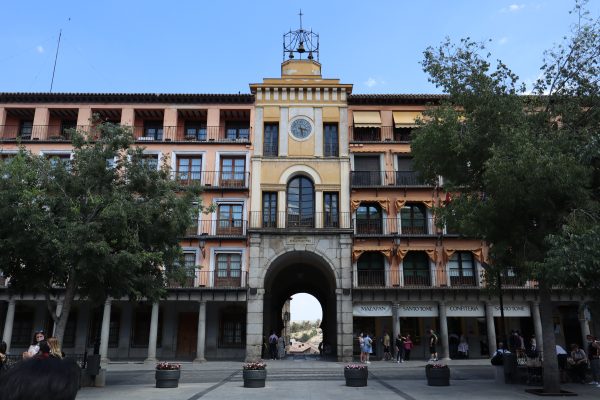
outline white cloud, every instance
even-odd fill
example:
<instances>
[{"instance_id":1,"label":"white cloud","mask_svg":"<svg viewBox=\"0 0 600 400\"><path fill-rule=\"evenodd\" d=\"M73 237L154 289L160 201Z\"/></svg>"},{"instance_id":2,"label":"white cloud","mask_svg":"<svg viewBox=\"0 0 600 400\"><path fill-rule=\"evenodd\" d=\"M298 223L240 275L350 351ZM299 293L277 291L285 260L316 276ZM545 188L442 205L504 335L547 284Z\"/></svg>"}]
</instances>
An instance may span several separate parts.
<instances>
[{"instance_id":1,"label":"white cloud","mask_svg":"<svg viewBox=\"0 0 600 400\"><path fill-rule=\"evenodd\" d=\"M367 87L372 88L372 87L385 84L385 81L376 79L377 78L369 77L364 83Z\"/></svg>"},{"instance_id":2,"label":"white cloud","mask_svg":"<svg viewBox=\"0 0 600 400\"><path fill-rule=\"evenodd\" d=\"M525 4L512 4L507 7L501 9L501 12L517 12L525 8Z\"/></svg>"},{"instance_id":3,"label":"white cloud","mask_svg":"<svg viewBox=\"0 0 600 400\"><path fill-rule=\"evenodd\" d=\"M508 42L508 38L506 37L500 37L502 38L498 39L498 44L503 45L507 43Z\"/></svg>"},{"instance_id":4,"label":"white cloud","mask_svg":"<svg viewBox=\"0 0 600 400\"><path fill-rule=\"evenodd\" d=\"M41 45L39 45L36 47L36 51L41 54L44 53L45 50L44 49Z\"/></svg>"}]
</instances>

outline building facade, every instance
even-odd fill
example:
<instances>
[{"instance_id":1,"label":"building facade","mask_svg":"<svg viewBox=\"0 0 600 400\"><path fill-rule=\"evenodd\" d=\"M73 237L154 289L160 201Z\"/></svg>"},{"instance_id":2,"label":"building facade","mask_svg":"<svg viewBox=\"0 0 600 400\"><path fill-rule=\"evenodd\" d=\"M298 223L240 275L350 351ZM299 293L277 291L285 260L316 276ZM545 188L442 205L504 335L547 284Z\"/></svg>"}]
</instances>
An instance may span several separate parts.
<instances>
[{"instance_id":1,"label":"building facade","mask_svg":"<svg viewBox=\"0 0 600 400\"><path fill-rule=\"evenodd\" d=\"M352 95L352 85L322 77L320 63L311 57L283 61L280 76L250 85L250 94L130 94L0 93L0 157L9 159L22 143L32 152L67 163L71 156L70 128L89 129L91 115L130 127L152 165L170 164L174 179L183 184L198 182L203 186L202 203L215 205L214 213L199 216L181 242L187 263L197 271L185 284L170 284L166 298L155 304L110 298L102 307L93 307L84 299L78 299L68 321L63 346L67 353L92 352L97 345L104 359L180 359L184 360L255 359L263 355L265 339L272 332L286 332L289 315L289 298L302 291L317 297L323 309L323 341L336 359L348 361L358 352L356 336L363 331L380 338L384 335L410 334L415 342L414 358L426 357L427 330L434 329L440 335L442 357L455 357L459 336L467 338L471 357L486 357L495 350L500 314L499 300L487 290L482 276L488 249L482 241L463 237L449 226L439 227L432 210L444 200L443 178L427 183L413 170L410 145L415 119L442 97L437 95ZM5 286L0 289L0 330L13 355L26 349L36 328L53 329L43 297L36 293L10 295ZM505 331L519 329L525 338L535 335L540 345L541 329L537 291L534 282L510 281L510 275L504 290ZM555 332L559 343L581 342L590 329L584 299L565 293L555 293Z\"/></svg>"}]
</instances>

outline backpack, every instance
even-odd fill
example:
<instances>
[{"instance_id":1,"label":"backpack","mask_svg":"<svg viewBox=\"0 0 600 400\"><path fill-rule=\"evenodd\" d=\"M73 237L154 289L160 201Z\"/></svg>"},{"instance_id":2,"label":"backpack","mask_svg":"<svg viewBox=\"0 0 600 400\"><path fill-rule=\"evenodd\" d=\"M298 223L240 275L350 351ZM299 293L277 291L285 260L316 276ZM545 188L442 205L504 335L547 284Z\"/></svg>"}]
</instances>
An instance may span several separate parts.
<instances>
[{"instance_id":1,"label":"backpack","mask_svg":"<svg viewBox=\"0 0 600 400\"><path fill-rule=\"evenodd\" d=\"M498 351L497 351L490 360L492 365L497 366L503 365L503 353Z\"/></svg>"},{"instance_id":2,"label":"backpack","mask_svg":"<svg viewBox=\"0 0 600 400\"><path fill-rule=\"evenodd\" d=\"M277 338L275 336L271 336L269 340L269 343L274 344L278 343L277 342Z\"/></svg>"}]
</instances>

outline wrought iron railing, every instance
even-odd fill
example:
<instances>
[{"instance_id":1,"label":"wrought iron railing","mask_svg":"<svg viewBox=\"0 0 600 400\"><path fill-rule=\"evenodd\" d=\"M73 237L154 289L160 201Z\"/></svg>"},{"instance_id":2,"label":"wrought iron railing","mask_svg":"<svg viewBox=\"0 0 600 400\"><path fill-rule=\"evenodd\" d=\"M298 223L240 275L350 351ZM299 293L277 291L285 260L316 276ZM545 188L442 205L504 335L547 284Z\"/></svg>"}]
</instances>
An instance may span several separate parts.
<instances>
[{"instance_id":1,"label":"wrought iron railing","mask_svg":"<svg viewBox=\"0 0 600 400\"><path fill-rule=\"evenodd\" d=\"M228 270L222 270L204 271L200 270L195 272L186 278L181 280L171 280L167 283L169 288L184 288L189 289L198 288L221 289L230 289L247 288L248 282L248 273L239 269L230 269Z\"/></svg>"},{"instance_id":2,"label":"wrought iron railing","mask_svg":"<svg viewBox=\"0 0 600 400\"><path fill-rule=\"evenodd\" d=\"M204 187L204 190L218 189L219 190L227 189L234 190L245 190L249 188L249 180L250 176L249 172L221 171L173 171L173 177L178 183L182 185L198 184Z\"/></svg>"},{"instance_id":3,"label":"wrought iron railing","mask_svg":"<svg viewBox=\"0 0 600 400\"><path fill-rule=\"evenodd\" d=\"M359 127L349 126L349 133L350 143L379 143L383 142L392 143L409 143L412 139L412 128L396 128L393 126L365 127Z\"/></svg>"},{"instance_id":4,"label":"wrought iron railing","mask_svg":"<svg viewBox=\"0 0 600 400\"><path fill-rule=\"evenodd\" d=\"M326 213L322 212L314 213L298 214L291 212L282 212L256 211L250 213L250 229L276 230L279 229L292 229L296 230L301 229L352 229L351 213Z\"/></svg>"},{"instance_id":5,"label":"wrought iron railing","mask_svg":"<svg viewBox=\"0 0 600 400\"><path fill-rule=\"evenodd\" d=\"M187 237L200 236L212 237L229 238L227 237L234 238L246 236L247 226L247 221L242 219L214 219L212 220L204 220L196 221L193 225L189 227L186 233Z\"/></svg>"},{"instance_id":6,"label":"wrought iron railing","mask_svg":"<svg viewBox=\"0 0 600 400\"><path fill-rule=\"evenodd\" d=\"M351 171L351 175L350 179L352 187L361 187L365 188L374 187L398 187L421 186L434 186L434 183L423 180L416 171Z\"/></svg>"},{"instance_id":7,"label":"wrought iron railing","mask_svg":"<svg viewBox=\"0 0 600 400\"><path fill-rule=\"evenodd\" d=\"M150 128L142 126L134 126L133 131L135 139L141 142L190 142L213 143L233 143L246 144L250 143L250 138L251 128L232 128L224 126L211 126L188 129L183 126L158 126L154 128Z\"/></svg>"},{"instance_id":8,"label":"wrought iron railing","mask_svg":"<svg viewBox=\"0 0 600 400\"><path fill-rule=\"evenodd\" d=\"M355 218L353 222L355 230L355 236L360 237L374 237L385 236L408 235L435 235L436 231L433 217L428 217L425 219L402 220L401 218L390 218L368 219Z\"/></svg>"},{"instance_id":9,"label":"wrought iron railing","mask_svg":"<svg viewBox=\"0 0 600 400\"><path fill-rule=\"evenodd\" d=\"M45 141L49 140L64 141L71 141L71 130L75 128L74 126L67 126L58 124L60 125L35 125L28 127L24 127L17 125L0 125L0 141L35 141Z\"/></svg>"}]
</instances>

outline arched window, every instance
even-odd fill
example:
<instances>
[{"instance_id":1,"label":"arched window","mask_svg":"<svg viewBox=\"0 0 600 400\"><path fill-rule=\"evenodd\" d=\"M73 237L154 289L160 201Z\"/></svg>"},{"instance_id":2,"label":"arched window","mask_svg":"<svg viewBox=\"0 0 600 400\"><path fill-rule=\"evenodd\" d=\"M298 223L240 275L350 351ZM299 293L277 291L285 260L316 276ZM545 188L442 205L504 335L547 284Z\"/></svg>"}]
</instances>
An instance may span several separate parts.
<instances>
[{"instance_id":1,"label":"arched window","mask_svg":"<svg viewBox=\"0 0 600 400\"><path fill-rule=\"evenodd\" d=\"M357 261L358 285L361 286L370 286L381 287L385 286L385 267L383 254L379 252L364 252Z\"/></svg>"},{"instance_id":2,"label":"arched window","mask_svg":"<svg viewBox=\"0 0 600 400\"><path fill-rule=\"evenodd\" d=\"M289 181L287 189L287 226L296 227L314 227L314 201L315 203L314 187L312 181L306 177L302 176L298 176Z\"/></svg>"},{"instance_id":3,"label":"arched window","mask_svg":"<svg viewBox=\"0 0 600 400\"><path fill-rule=\"evenodd\" d=\"M450 278L452 286L464 285L471 286L475 286L475 272L473 256L473 252L463 251L456 251L450 258L448 262Z\"/></svg>"},{"instance_id":4,"label":"arched window","mask_svg":"<svg viewBox=\"0 0 600 400\"><path fill-rule=\"evenodd\" d=\"M406 204L401 210L401 234L407 234L424 235L429 233L427 225L426 210L424 205L420 204Z\"/></svg>"},{"instance_id":5,"label":"arched window","mask_svg":"<svg viewBox=\"0 0 600 400\"><path fill-rule=\"evenodd\" d=\"M356 211L356 230L357 234L382 234L382 211L380 206L376 204L361 204Z\"/></svg>"},{"instance_id":6,"label":"arched window","mask_svg":"<svg viewBox=\"0 0 600 400\"><path fill-rule=\"evenodd\" d=\"M404 258L402 263L403 265L404 285L409 286L431 286L430 271L429 259L426 253L421 251L409 251Z\"/></svg>"}]
</instances>

